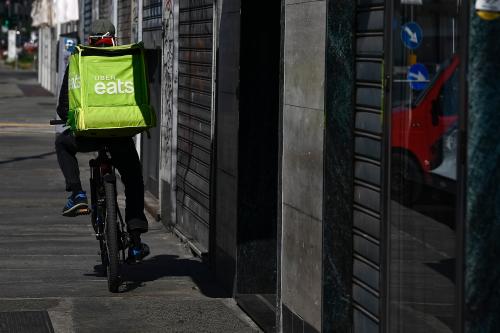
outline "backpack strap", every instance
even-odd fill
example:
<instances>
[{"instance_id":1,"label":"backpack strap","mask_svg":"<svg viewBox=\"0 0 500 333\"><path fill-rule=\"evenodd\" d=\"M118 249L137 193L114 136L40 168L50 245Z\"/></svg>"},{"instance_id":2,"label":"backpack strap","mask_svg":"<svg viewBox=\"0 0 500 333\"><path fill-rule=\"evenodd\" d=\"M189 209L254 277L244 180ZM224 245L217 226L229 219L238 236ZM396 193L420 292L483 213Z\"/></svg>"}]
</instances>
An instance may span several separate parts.
<instances>
[{"instance_id":1,"label":"backpack strap","mask_svg":"<svg viewBox=\"0 0 500 333\"><path fill-rule=\"evenodd\" d=\"M81 106L83 108L87 108L86 97L84 93L84 88L85 84L82 80L82 67L81 63L82 59L82 53L83 49L82 45L77 45L76 49L78 53L78 68L80 83L80 94Z\"/></svg>"}]
</instances>

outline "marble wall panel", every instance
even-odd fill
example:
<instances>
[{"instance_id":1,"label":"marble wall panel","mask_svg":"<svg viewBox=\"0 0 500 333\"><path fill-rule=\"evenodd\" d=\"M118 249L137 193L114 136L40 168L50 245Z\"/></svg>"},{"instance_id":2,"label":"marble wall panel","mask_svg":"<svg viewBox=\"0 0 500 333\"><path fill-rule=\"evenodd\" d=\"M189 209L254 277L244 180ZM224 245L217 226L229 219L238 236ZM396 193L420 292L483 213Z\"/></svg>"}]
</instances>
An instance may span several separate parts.
<instances>
[{"instance_id":1,"label":"marble wall panel","mask_svg":"<svg viewBox=\"0 0 500 333\"><path fill-rule=\"evenodd\" d=\"M286 104L318 109L323 109L324 105L324 82L325 68L324 64L325 50L325 30L326 10L325 1L313 1L290 4L285 7L285 24L284 63L285 69L284 102Z\"/></svg>"}]
</instances>

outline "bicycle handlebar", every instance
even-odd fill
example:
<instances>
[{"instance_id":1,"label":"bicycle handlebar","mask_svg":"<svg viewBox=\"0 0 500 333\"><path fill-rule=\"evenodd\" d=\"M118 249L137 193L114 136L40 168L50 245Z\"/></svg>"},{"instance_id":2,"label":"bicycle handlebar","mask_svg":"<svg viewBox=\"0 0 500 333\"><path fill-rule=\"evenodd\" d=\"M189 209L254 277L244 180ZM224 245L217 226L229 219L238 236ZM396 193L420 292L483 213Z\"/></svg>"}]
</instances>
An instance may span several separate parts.
<instances>
[{"instance_id":1,"label":"bicycle handlebar","mask_svg":"<svg viewBox=\"0 0 500 333\"><path fill-rule=\"evenodd\" d=\"M66 121L56 119L52 119L51 121L50 119L50 125L65 125L66 123Z\"/></svg>"}]
</instances>

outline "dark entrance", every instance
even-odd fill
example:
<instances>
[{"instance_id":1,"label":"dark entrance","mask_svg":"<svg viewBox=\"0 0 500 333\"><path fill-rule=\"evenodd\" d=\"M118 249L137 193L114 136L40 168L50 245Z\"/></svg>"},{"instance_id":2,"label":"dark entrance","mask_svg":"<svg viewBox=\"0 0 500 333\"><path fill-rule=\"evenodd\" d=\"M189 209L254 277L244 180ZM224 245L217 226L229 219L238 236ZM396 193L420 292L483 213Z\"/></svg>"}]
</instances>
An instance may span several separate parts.
<instances>
[{"instance_id":1,"label":"dark entrance","mask_svg":"<svg viewBox=\"0 0 500 333\"><path fill-rule=\"evenodd\" d=\"M280 59L281 31L280 21L281 5L279 1L268 3L264 8L260 2L246 1L241 4L241 34L239 124L238 191L237 269L236 301L268 332L275 331L276 315L277 263L278 148L279 134Z\"/></svg>"}]
</instances>

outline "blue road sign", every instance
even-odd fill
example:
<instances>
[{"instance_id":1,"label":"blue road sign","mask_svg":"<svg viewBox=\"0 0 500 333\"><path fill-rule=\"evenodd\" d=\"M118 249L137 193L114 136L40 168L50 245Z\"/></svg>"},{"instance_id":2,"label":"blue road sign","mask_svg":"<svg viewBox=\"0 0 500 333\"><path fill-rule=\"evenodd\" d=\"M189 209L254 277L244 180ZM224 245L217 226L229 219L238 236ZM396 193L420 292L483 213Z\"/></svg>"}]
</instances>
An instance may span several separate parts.
<instances>
[{"instance_id":1,"label":"blue road sign","mask_svg":"<svg viewBox=\"0 0 500 333\"><path fill-rule=\"evenodd\" d=\"M74 52L76 44L76 40L73 38L64 38L63 41L65 49L65 50L71 54Z\"/></svg>"},{"instance_id":2,"label":"blue road sign","mask_svg":"<svg viewBox=\"0 0 500 333\"><path fill-rule=\"evenodd\" d=\"M404 45L408 48L413 50L418 48L422 41L423 37L423 33L421 27L417 23L413 22L408 22L401 27L401 38Z\"/></svg>"},{"instance_id":3,"label":"blue road sign","mask_svg":"<svg viewBox=\"0 0 500 333\"><path fill-rule=\"evenodd\" d=\"M429 84L429 74L427 68L422 64L418 63L411 66L408 71L407 75L407 79L409 83L411 88L418 91L426 89Z\"/></svg>"}]
</instances>

